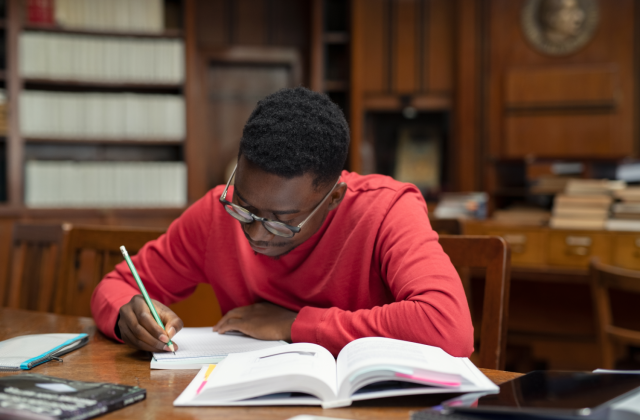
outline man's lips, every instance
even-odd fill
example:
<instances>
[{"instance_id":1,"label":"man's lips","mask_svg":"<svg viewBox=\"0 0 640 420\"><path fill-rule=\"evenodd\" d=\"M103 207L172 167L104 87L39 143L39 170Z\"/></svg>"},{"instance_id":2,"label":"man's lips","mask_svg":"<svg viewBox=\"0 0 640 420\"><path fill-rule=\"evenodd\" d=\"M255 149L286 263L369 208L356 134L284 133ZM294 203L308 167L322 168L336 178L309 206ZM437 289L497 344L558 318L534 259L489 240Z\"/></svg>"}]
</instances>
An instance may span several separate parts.
<instances>
[{"instance_id":1,"label":"man's lips","mask_svg":"<svg viewBox=\"0 0 640 420\"><path fill-rule=\"evenodd\" d=\"M270 247L260 246L259 246L251 242L249 242L251 248L257 251L264 251L268 249Z\"/></svg>"}]
</instances>

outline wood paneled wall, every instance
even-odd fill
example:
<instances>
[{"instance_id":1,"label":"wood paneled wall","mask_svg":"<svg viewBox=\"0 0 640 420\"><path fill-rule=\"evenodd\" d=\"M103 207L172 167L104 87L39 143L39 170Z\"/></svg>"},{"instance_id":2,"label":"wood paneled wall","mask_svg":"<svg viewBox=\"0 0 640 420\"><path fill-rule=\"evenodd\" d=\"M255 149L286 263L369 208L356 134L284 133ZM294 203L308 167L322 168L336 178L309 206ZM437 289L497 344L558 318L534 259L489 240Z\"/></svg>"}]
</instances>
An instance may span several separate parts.
<instances>
[{"instance_id":1,"label":"wood paneled wall","mask_svg":"<svg viewBox=\"0 0 640 420\"><path fill-rule=\"evenodd\" d=\"M488 61L485 81L487 90L489 158L523 158L532 156L558 158L621 158L634 154L634 111L636 107L634 52L634 24L636 3L632 0L610 0L597 2L600 14L599 24L593 37L585 46L574 53L562 56L552 56L539 52L525 38L521 24L521 18L524 0L491 0L487 7L488 28L485 35L487 42L485 53Z\"/></svg>"},{"instance_id":2,"label":"wood paneled wall","mask_svg":"<svg viewBox=\"0 0 640 420\"><path fill-rule=\"evenodd\" d=\"M359 172L362 168L360 149L364 128L364 116L367 111L389 111L398 112L408 105L421 111L450 109L454 84L455 25L454 2L447 0L352 0L352 45L351 88L350 92L352 141L350 162L352 170Z\"/></svg>"}]
</instances>

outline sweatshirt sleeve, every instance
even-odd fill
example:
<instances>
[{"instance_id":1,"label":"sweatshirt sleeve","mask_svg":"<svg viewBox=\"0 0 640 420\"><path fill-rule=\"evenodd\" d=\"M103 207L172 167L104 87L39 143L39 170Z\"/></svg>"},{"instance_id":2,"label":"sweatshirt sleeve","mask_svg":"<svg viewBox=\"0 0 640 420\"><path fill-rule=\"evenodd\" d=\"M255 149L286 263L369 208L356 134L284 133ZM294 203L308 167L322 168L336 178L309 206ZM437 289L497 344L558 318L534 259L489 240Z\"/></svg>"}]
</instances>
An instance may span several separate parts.
<instances>
[{"instance_id":1,"label":"sweatshirt sleeve","mask_svg":"<svg viewBox=\"0 0 640 420\"><path fill-rule=\"evenodd\" d=\"M323 308L303 307L292 327L292 338L294 342L306 341L319 344L329 349L335 356L348 342L362 337L377 336L393 338L440 347L453 356L469 356L473 351L473 328L467 301L459 276L438 242L438 235L431 227L428 219L426 205L420 193L414 188L408 188L398 193L382 223L376 239L374 254L379 264L380 273L395 301L386 305L354 311L347 311L336 308Z\"/></svg>"},{"instance_id":2,"label":"sweatshirt sleeve","mask_svg":"<svg viewBox=\"0 0 640 420\"><path fill-rule=\"evenodd\" d=\"M184 299L193 293L198 284L205 281L204 266L208 236L211 232L213 195L211 191L208 194L189 208L171 224L167 232L156 240L148 242L138 253L131 258L151 298L168 305ZM114 328L121 306L129 302L132 297L140 292L128 267L124 261L104 277L93 292L91 303L92 314L99 329L107 336L118 341L122 341L115 334Z\"/></svg>"}]
</instances>

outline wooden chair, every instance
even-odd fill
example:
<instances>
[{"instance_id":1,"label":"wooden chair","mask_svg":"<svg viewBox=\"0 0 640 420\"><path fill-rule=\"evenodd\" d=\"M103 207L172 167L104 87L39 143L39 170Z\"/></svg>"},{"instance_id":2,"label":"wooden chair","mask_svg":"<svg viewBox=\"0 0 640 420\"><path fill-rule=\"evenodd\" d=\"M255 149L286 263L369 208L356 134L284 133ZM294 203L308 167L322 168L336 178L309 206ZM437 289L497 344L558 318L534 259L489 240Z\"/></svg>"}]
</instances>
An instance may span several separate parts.
<instances>
[{"instance_id":1,"label":"wooden chair","mask_svg":"<svg viewBox=\"0 0 640 420\"><path fill-rule=\"evenodd\" d=\"M461 222L457 219L440 219L432 218L429 220L433 230L435 231L440 235L459 235L462 233Z\"/></svg>"},{"instance_id":2,"label":"wooden chair","mask_svg":"<svg viewBox=\"0 0 640 420\"><path fill-rule=\"evenodd\" d=\"M610 369L614 368L616 357L616 346L625 345L631 345L640 346L640 331L626 327L614 325L614 319L611 300L611 291L617 291L636 294L640 297L640 271L625 269L600 263L596 257L590 261L590 277L592 294L596 312L596 325L599 345L601 352L602 364L601 368Z\"/></svg>"},{"instance_id":3,"label":"wooden chair","mask_svg":"<svg viewBox=\"0 0 640 420\"><path fill-rule=\"evenodd\" d=\"M55 308L55 300L61 286L58 276L60 257L65 251L71 224L33 224L17 223L13 225L11 257L9 275L6 283L0 284L0 302L3 306L47 312L53 312Z\"/></svg>"},{"instance_id":4,"label":"wooden chair","mask_svg":"<svg viewBox=\"0 0 640 420\"><path fill-rule=\"evenodd\" d=\"M118 248L124 244L131 255L135 254L146 243L157 238L166 231L161 229L143 229L126 227L74 226L69 235L67 251L64 257L60 276L64 283L63 293L58 302L57 313L80 316L91 316L90 301L93 291L101 279L119 263L124 260ZM193 295L184 301L170 307L182 318L186 326L210 326L220 318L220 312L215 295L209 285L201 284Z\"/></svg>"},{"instance_id":5,"label":"wooden chair","mask_svg":"<svg viewBox=\"0 0 640 420\"><path fill-rule=\"evenodd\" d=\"M477 367L502 370L505 364L510 280L510 252L507 244L501 237L487 236L450 236L442 235L439 241L444 251L449 257L456 268L481 269L486 270L482 316L480 322L480 347L477 357L474 357ZM470 295L466 296L470 301Z\"/></svg>"}]
</instances>

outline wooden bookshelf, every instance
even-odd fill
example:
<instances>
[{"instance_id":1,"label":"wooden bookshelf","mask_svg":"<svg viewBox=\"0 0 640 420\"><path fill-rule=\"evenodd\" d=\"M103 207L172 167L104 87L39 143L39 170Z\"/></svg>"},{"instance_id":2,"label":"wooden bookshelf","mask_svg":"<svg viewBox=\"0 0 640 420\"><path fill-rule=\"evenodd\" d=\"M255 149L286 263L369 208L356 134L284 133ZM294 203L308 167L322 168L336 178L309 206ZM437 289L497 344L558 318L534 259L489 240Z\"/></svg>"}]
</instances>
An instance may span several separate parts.
<instances>
[{"instance_id":1,"label":"wooden bookshelf","mask_svg":"<svg viewBox=\"0 0 640 420\"><path fill-rule=\"evenodd\" d=\"M0 200L0 217L19 217L36 220L84 220L110 224L118 224L117 220L134 220L146 216L167 222L179 215L183 209L169 208L95 208L32 208L25 208L25 162L27 158L45 159L48 151L56 151L54 155L77 161L102 159L113 161L160 160L185 161L187 169L189 156L186 152L188 137L163 140L159 138L139 139L83 138L45 138L23 137L20 128L19 103L23 90L33 90L59 92L88 92L158 94L181 95L187 103L188 98L186 74L182 83L144 83L121 82L110 80L52 79L24 77L20 73L20 35L24 32L40 32L83 36L156 39L185 39L187 31L171 28L158 33L135 31L121 31L94 29L73 29L50 25L40 25L26 22L26 0L7 0L6 19L0 19L0 32L5 32L6 69L0 69L0 85L5 84L7 93L8 131L5 137L0 135L0 158L4 157L0 167L6 174L6 201ZM190 20L184 10L195 10L186 6L196 0L183 0L178 3L180 10L176 16L180 16L177 26L183 26L181 22ZM200 197L188 196L188 203ZM194 174L187 174L188 179L194 179ZM189 48L185 46L185 54L189 55Z\"/></svg>"}]
</instances>

